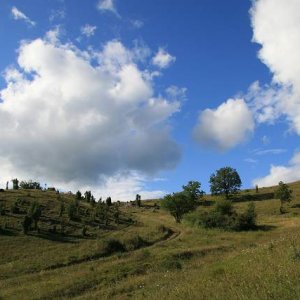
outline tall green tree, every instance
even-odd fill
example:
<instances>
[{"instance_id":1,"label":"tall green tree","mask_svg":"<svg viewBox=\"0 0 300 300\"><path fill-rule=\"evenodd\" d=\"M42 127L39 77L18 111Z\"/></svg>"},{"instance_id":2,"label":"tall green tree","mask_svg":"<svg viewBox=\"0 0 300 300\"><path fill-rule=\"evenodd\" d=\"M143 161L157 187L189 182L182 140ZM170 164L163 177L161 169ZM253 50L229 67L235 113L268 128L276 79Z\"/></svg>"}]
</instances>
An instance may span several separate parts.
<instances>
[{"instance_id":1,"label":"tall green tree","mask_svg":"<svg viewBox=\"0 0 300 300\"><path fill-rule=\"evenodd\" d=\"M189 181L187 185L186 186L184 185L182 186L183 190L184 191L188 193L192 199L196 201L197 200L201 198L206 193L202 190L201 189L201 183L197 181Z\"/></svg>"},{"instance_id":2,"label":"tall green tree","mask_svg":"<svg viewBox=\"0 0 300 300\"><path fill-rule=\"evenodd\" d=\"M197 205L197 202L192 198L190 194L184 191L180 192L179 192L167 195L164 197L161 203L161 206L169 211L170 213L175 219L177 223L180 223L182 219L184 214L189 212L195 209Z\"/></svg>"},{"instance_id":3,"label":"tall green tree","mask_svg":"<svg viewBox=\"0 0 300 300\"><path fill-rule=\"evenodd\" d=\"M224 167L222 168L221 168L211 175L210 180L210 186L211 194L214 195L225 195L227 199L228 199L231 194L234 194L240 191L240 188L242 184L240 177L237 171L234 169L230 167Z\"/></svg>"},{"instance_id":4,"label":"tall green tree","mask_svg":"<svg viewBox=\"0 0 300 300\"><path fill-rule=\"evenodd\" d=\"M284 211L283 209L284 203L290 202L292 199L292 195L293 191L289 188L289 186L281 181L280 181L278 185L278 187L276 191L275 192L275 197L279 199L281 204L280 207L280 212L283 213Z\"/></svg>"}]
</instances>

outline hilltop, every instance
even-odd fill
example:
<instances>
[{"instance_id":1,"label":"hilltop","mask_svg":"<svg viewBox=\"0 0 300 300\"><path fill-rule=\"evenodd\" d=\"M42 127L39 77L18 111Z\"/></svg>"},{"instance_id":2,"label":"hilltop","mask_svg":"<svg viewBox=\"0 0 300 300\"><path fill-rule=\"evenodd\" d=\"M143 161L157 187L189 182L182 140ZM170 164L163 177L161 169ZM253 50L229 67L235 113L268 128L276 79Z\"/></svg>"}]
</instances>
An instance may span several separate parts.
<instances>
[{"instance_id":1,"label":"hilltop","mask_svg":"<svg viewBox=\"0 0 300 300\"><path fill-rule=\"evenodd\" d=\"M300 287L298 280L300 273L300 242L299 238L300 218L300 182L290 183L295 198L286 208L286 213L279 214L279 200L274 198L275 187L267 188L260 188L258 193L253 190L245 190L232 199L236 210L244 211L250 201L256 205L258 229L250 231L227 231L219 229L207 229L191 224L188 214L179 225L167 212L159 207L159 200L143 201L141 207L135 206L125 203L116 203L110 206L105 217L102 209L98 205L79 200L74 218L70 219L69 210L76 200L75 195L58 193L54 191L28 190L6 190L0 193L1 214L0 219L0 299L125 299L129 298L172 299L300 299ZM30 230L27 235L23 233L22 222L34 203L41 207L41 214L38 224L38 230ZM218 198L208 195L203 204L198 207L198 211L209 210Z\"/></svg>"}]
</instances>

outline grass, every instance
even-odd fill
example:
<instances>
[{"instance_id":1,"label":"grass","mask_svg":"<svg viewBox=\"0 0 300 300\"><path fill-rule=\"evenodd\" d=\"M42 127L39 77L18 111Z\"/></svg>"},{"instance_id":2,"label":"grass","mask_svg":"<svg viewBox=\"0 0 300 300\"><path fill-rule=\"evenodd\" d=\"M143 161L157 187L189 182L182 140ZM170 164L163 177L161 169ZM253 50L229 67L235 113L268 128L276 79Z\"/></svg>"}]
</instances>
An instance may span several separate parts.
<instances>
[{"instance_id":1,"label":"grass","mask_svg":"<svg viewBox=\"0 0 300 300\"><path fill-rule=\"evenodd\" d=\"M73 200L73 195L58 195L54 192L28 191L6 191L0 194L0 202L5 203L6 213L0 217L1 230L0 237L0 299L168 299L300 299L300 232L300 182L289 185L294 191L294 200L286 207L287 213L279 214L279 200L260 197L255 202L258 218L259 229L255 231L235 232L213 229L207 230L197 226L191 226L186 217L180 225L164 210L154 208L155 200L145 202L142 208L120 205L122 223L116 224L112 217L108 228L99 222L90 222L89 217L84 215L78 221L69 221L65 212L64 217L67 235L54 234L49 232L55 223L59 226L59 208L62 201L68 206ZM33 231L28 235L23 235L21 225L22 219L32 201L38 201L43 207L39 233ZM254 200L256 192L252 190L241 194L234 202L235 209L240 212L246 209L248 203L243 195L251 195ZM26 200L29 204L19 205L23 212L14 215L8 210L18 197ZM116 250L105 252L108 240L114 239L120 243ZM269 195L274 189L267 188L258 190L260 195ZM80 203L81 209L94 210L88 203ZM81 233L83 226L87 227L88 236L84 237ZM208 196L207 203L218 200L214 197ZM198 210L211 209L211 206L200 206ZM124 220L133 219L131 223Z\"/></svg>"}]
</instances>

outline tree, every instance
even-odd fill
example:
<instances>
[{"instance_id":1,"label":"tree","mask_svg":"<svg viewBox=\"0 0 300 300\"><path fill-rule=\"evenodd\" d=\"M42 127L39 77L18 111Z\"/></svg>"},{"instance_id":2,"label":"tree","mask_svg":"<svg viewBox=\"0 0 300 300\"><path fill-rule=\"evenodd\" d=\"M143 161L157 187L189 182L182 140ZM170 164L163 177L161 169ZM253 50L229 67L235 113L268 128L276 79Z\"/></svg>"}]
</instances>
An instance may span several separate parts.
<instances>
[{"instance_id":1,"label":"tree","mask_svg":"<svg viewBox=\"0 0 300 300\"><path fill-rule=\"evenodd\" d=\"M89 203L91 200L92 195L91 191L87 191L83 194L85 195L85 200Z\"/></svg>"},{"instance_id":2,"label":"tree","mask_svg":"<svg viewBox=\"0 0 300 300\"><path fill-rule=\"evenodd\" d=\"M183 185L182 187L185 192L189 193L191 198L196 201L197 200L202 197L206 193L202 190L200 190L201 186L201 183L197 181L189 181L187 185L185 186Z\"/></svg>"},{"instance_id":3,"label":"tree","mask_svg":"<svg viewBox=\"0 0 300 300\"><path fill-rule=\"evenodd\" d=\"M30 208L29 215L29 216L32 220L34 223L34 227L36 231L38 228L38 222L41 216L42 212L41 206L36 202L33 202Z\"/></svg>"},{"instance_id":4,"label":"tree","mask_svg":"<svg viewBox=\"0 0 300 300\"><path fill-rule=\"evenodd\" d=\"M139 207L141 207L141 197L138 193L136 196L136 205Z\"/></svg>"},{"instance_id":5,"label":"tree","mask_svg":"<svg viewBox=\"0 0 300 300\"><path fill-rule=\"evenodd\" d=\"M12 180L13 184L13 190L18 190L19 188L19 182L17 178L16 178Z\"/></svg>"},{"instance_id":6,"label":"tree","mask_svg":"<svg viewBox=\"0 0 300 300\"><path fill-rule=\"evenodd\" d=\"M242 183L239 175L237 171L234 169L230 167L225 167L216 171L216 173L213 173L210 178L210 184L211 194L214 195L225 195L228 200L230 194L234 194L238 192L240 189Z\"/></svg>"},{"instance_id":7,"label":"tree","mask_svg":"<svg viewBox=\"0 0 300 300\"><path fill-rule=\"evenodd\" d=\"M162 207L163 207L169 211L170 213L175 219L177 223L180 223L184 214L189 212L195 209L196 207L196 201L192 198L190 194L184 191L183 192L179 192L171 194L165 196L161 203Z\"/></svg>"},{"instance_id":8,"label":"tree","mask_svg":"<svg viewBox=\"0 0 300 300\"><path fill-rule=\"evenodd\" d=\"M20 187L23 189L36 189L40 190L41 188L40 183L38 182L34 182L31 180L27 181L21 181L20 183Z\"/></svg>"},{"instance_id":9,"label":"tree","mask_svg":"<svg viewBox=\"0 0 300 300\"><path fill-rule=\"evenodd\" d=\"M81 200L82 198L82 194L79 190L77 191L75 196L76 200Z\"/></svg>"},{"instance_id":10,"label":"tree","mask_svg":"<svg viewBox=\"0 0 300 300\"><path fill-rule=\"evenodd\" d=\"M284 203L289 202L292 200L292 192L293 192L290 188L289 190L289 186L281 181L280 181L277 189L275 192L275 197L279 199L280 199L281 204L280 209L280 213L283 213L283 207Z\"/></svg>"},{"instance_id":11,"label":"tree","mask_svg":"<svg viewBox=\"0 0 300 300\"><path fill-rule=\"evenodd\" d=\"M107 206L111 206L112 204L112 202L111 197L107 197L106 202L106 203Z\"/></svg>"}]
</instances>

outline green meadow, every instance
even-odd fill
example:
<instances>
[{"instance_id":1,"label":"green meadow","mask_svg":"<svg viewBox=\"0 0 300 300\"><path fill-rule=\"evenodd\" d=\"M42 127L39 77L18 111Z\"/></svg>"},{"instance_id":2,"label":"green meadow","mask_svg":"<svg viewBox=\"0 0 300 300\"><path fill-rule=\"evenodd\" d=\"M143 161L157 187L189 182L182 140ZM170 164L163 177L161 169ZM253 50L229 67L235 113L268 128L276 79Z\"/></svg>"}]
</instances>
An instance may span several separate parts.
<instances>
[{"instance_id":1,"label":"green meadow","mask_svg":"<svg viewBox=\"0 0 300 300\"><path fill-rule=\"evenodd\" d=\"M185 215L181 223L176 223L174 219L168 212L161 208L159 200L142 201L141 208L127 203L113 204L109 209L106 223L97 214L97 204L93 205L81 200L77 208L77 218L70 220L68 213L68 208L76 197L71 194L58 194L54 191L26 190L6 190L0 193L1 214L0 219L0 299L174 299L300 299L300 182L289 184L293 191L293 201L285 205L285 213L279 213L280 201L272 198L274 188L261 188L257 194L254 190L246 190L232 199L235 210L241 212L245 210L249 202L255 203L258 229L246 231L228 231L220 229L205 229L190 221L195 214L212 208L215 201L219 201L219 197L205 196L196 211ZM30 230L27 234L23 234L22 223L33 202L39 203L43 211L38 223L38 230Z\"/></svg>"}]
</instances>

